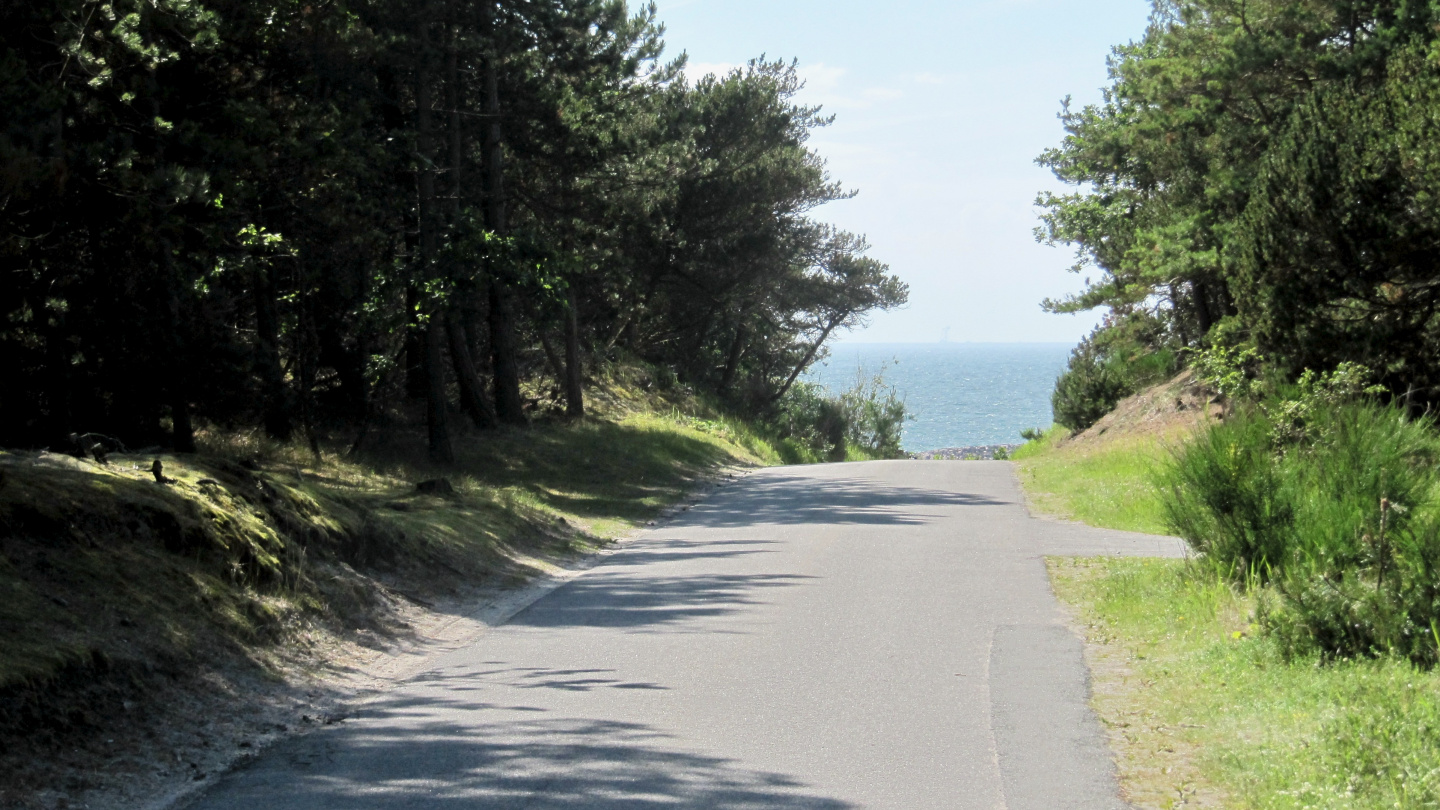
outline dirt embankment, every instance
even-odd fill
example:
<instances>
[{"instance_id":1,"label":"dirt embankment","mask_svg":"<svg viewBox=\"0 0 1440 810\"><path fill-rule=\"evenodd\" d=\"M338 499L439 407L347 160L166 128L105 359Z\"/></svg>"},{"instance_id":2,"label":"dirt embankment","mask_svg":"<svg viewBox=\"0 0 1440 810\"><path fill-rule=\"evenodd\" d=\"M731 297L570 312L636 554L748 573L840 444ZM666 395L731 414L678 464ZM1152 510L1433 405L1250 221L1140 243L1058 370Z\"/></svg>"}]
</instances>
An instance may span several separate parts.
<instances>
[{"instance_id":1,"label":"dirt embankment","mask_svg":"<svg viewBox=\"0 0 1440 810\"><path fill-rule=\"evenodd\" d=\"M113 456L105 464L49 453L0 453L0 807L137 806L180 785L204 779L236 756L296 727L328 721L368 658L424 642L444 619L434 608L536 573L541 558L584 546L585 536L536 509L519 509L462 492L443 498L417 494L408 481L351 486L323 475L206 457L162 457L162 482L151 472L153 457ZM444 521L481 531L479 538L444 543L435 530Z\"/></svg>"},{"instance_id":2,"label":"dirt embankment","mask_svg":"<svg viewBox=\"0 0 1440 810\"><path fill-rule=\"evenodd\" d=\"M1187 369L1164 383L1154 386L1120 401L1113 410L1089 428L1062 441L1060 445L1078 448L1095 447L1127 437L1172 436L1193 429L1215 419L1222 412L1215 393L1195 378L1193 372Z\"/></svg>"},{"instance_id":3,"label":"dirt embankment","mask_svg":"<svg viewBox=\"0 0 1440 810\"><path fill-rule=\"evenodd\" d=\"M317 462L301 449L220 443L202 455L161 455L161 481L151 472L156 456L113 454L104 462L50 453L0 451L0 808L157 808L280 737L343 720L344 705L415 670L436 652L463 643L505 613L522 584L584 568L591 554L734 466L759 463L722 422L671 414L653 403L630 404L606 417L461 438L462 464L443 472L390 453L354 463L331 456ZM416 487L442 473L452 486ZM393 444L423 446L419 437L390 437Z\"/></svg>"}]
</instances>

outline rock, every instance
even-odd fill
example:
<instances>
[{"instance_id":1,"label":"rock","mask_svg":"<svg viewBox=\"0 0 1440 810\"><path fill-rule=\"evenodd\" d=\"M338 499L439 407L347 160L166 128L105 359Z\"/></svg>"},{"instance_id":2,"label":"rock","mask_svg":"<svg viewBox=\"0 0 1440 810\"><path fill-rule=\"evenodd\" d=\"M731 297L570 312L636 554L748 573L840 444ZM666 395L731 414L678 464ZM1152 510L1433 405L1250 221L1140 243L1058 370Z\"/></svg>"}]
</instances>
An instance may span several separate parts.
<instances>
[{"instance_id":1,"label":"rock","mask_svg":"<svg viewBox=\"0 0 1440 810\"><path fill-rule=\"evenodd\" d=\"M456 490L448 479L444 478L437 478L419 482L416 486L416 491L420 494L443 496L452 496L456 494Z\"/></svg>"}]
</instances>

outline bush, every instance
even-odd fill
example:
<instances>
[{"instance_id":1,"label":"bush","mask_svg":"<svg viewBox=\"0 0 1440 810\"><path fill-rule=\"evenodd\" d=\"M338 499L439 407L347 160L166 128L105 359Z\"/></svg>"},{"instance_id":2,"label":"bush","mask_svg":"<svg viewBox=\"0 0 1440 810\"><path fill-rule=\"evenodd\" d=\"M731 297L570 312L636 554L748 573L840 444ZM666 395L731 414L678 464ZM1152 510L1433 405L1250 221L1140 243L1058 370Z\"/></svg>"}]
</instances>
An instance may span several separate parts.
<instances>
[{"instance_id":1,"label":"bush","mask_svg":"<svg viewBox=\"0 0 1440 810\"><path fill-rule=\"evenodd\" d=\"M1066 371L1058 379L1051 399L1055 422L1074 431L1085 430L1111 411L1119 401L1134 392L1130 382L1119 372L1087 349L1087 344L1082 343L1073 353Z\"/></svg>"},{"instance_id":2,"label":"bush","mask_svg":"<svg viewBox=\"0 0 1440 810\"><path fill-rule=\"evenodd\" d=\"M1435 664L1440 640L1440 486L1440 438L1431 419L1408 419L1401 409L1371 401L1337 398L1335 385L1302 386L1302 398L1244 410L1208 430L1179 452L1160 480L1169 525L1196 550L1233 575L1271 581L1277 598L1261 612L1261 623L1290 654L1318 653L1329 658L1396 654L1426 665Z\"/></svg>"},{"instance_id":3,"label":"bush","mask_svg":"<svg viewBox=\"0 0 1440 810\"><path fill-rule=\"evenodd\" d=\"M1272 458L1272 434L1268 421L1259 412L1248 412L1211 427L1179 451L1157 481L1166 520L1171 529L1199 553L1242 576L1262 574L1283 562L1293 527L1293 509L1282 490L1282 477Z\"/></svg>"},{"instance_id":4,"label":"bush","mask_svg":"<svg viewBox=\"0 0 1440 810\"><path fill-rule=\"evenodd\" d=\"M845 459L846 439L850 428L849 417L840 399L830 396L824 387L816 383L796 382L781 400L775 425L788 451L783 454L787 463L798 463L818 457L833 460Z\"/></svg>"},{"instance_id":5,"label":"bush","mask_svg":"<svg viewBox=\"0 0 1440 810\"><path fill-rule=\"evenodd\" d=\"M1084 340L1073 350L1066 370L1057 379L1051 402L1055 422L1076 432L1086 429L1112 410L1120 400L1147 386L1172 376L1179 368L1176 353L1167 347L1163 323L1154 317L1143 313L1134 314L1106 324Z\"/></svg>"},{"instance_id":6,"label":"bush","mask_svg":"<svg viewBox=\"0 0 1440 810\"><path fill-rule=\"evenodd\" d=\"M905 456L901 444L904 423L908 417L903 399L895 388L885 383L883 369L871 376L862 368L857 371L857 381L854 387L840 396L839 400L847 421L847 439L870 454L883 458L895 458Z\"/></svg>"},{"instance_id":7,"label":"bush","mask_svg":"<svg viewBox=\"0 0 1440 810\"><path fill-rule=\"evenodd\" d=\"M859 450L863 455L878 458L896 458L905 455L901 445L903 426L908 417L903 399L895 388L884 382L883 370L871 376L863 368L858 370L856 385L838 396L832 395L820 384L797 382L780 401L774 423L780 438L787 448L784 454L787 462L796 463L812 460L843 461L852 450Z\"/></svg>"}]
</instances>

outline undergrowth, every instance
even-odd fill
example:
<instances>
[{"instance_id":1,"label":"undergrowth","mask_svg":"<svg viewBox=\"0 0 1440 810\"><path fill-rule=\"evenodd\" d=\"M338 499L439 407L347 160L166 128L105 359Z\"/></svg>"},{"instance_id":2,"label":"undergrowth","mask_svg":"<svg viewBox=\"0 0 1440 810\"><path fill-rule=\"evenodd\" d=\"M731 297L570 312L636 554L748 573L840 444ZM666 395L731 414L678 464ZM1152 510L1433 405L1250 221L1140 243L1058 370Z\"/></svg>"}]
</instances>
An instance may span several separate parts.
<instances>
[{"instance_id":1,"label":"undergrowth","mask_svg":"<svg viewBox=\"0 0 1440 810\"><path fill-rule=\"evenodd\" d=\"M111 455L106 463L49 453L0 452L0 758L51 740L59 742L102 723L157 681L193 678L224 664L276 675L315 629L349 639L400 633L393 608L401 599L427 603L474 587L512 585L547 569L561 556L591 549L647 521L722 466L776 463L782 459L762 433L681 389L657 390L644 368L605 368L590 400L592 417L572 422L542 416L529 426L457 436L457 464L442 468L427 461L417 429L395 420L375 426L356 456L344 455L348 441L324 445L318 460L304 446L276 444L253 432L204 431L197 455ZM416 483L444 477L454 490L422 495ZM165 481L157 483L150 467L158 457Z\"/></svg>"}]
</instances>

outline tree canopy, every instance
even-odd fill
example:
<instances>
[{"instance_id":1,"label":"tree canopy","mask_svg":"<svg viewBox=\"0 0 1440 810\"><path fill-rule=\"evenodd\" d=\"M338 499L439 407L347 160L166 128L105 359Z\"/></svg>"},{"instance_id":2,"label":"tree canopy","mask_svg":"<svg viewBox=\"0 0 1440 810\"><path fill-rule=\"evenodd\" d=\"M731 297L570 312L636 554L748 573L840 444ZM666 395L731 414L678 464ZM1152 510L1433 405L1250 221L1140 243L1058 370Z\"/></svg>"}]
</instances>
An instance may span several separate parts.
<instances>
[{"instance_id":1,"label":"tree canopy","mask_svg":"<svg viewBox=\"0 0 1440 810\"><path fill-rule=\"evenodd\" d=\"M1091 276L1083 293L1045 305L1056 312L1109 307L1112 324L1138 314L1164 321L1160 341L1183 347L1236 341L1255 345L1279 370L1293 376L1305 368L1330 369L1345 361L1369 365L1392 392L1410 395L1416 405L1440 398L1440 265L1440 224L1432 202L1440 175L1440 7L1408 0L1158 0L1144 38L1113 51L1108 88L1101 103L1062 112L1065 140L1038 159L1078 191L1042 197L1041 240L1077 247L1076 271Z\"/></svg>"},{"instance_id":2,"label":"tree canopy","mask_svg":"<svg viewBox=\"0 0 1440 810\"><path fill-rule=\"evenodd\" d=\"M867 253L866 241L813 219L815 207L847 196L806 140L830 119L795 100L801 86L793 64L760 59L722 76L687 79L684 58L662 60L663 30L652 4L633 13L622 0L345 0L323 3L269 0L45 0L0 6L0 273L0 363L8 379L0 400L0 444L38 446L89 432L191 450L198 424L261 425L276 438L368 423L379 412L423 401L433 457L448 459L453 410L482 428L527 420L535 409L521 385L550 379L572 417L583 414L587 364L617 351L672 368L683 378L753 412L767 408L821 355L827 337L907 298L906 286Z\"/></svg>"}]
</instances>

